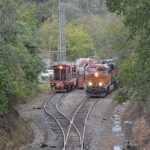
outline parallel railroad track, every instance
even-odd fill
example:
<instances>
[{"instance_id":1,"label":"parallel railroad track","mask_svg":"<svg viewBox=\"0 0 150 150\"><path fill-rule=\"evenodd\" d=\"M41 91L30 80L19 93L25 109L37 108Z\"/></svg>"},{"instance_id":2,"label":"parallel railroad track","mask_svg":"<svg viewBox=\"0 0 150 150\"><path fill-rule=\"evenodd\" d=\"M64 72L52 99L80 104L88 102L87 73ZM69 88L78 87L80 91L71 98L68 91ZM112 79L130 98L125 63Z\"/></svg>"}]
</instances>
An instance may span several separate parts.
<instances>
[{"instance_id":1,"label":"parallel railroad track","mask_svg":"<svg viewBox=\"0 0 150 150\"><path fill-rule=\"evenodd\" d=\"M57 129L57 133L59 138L58 142L59 140L59 145L57 145L57 148L60 149L64 146L65 137L65 133L64 128L65 127L69 125L69 121L63 116L57 112L57 110L55 106L56 100L57 100L61 99L63 95L57 95L54 93L53 95L48 98L47 99L45 102L43 106L44 106L44 110L47 115L51 118L53 118L53 119L55 123L55 128ZM65 121L65 123L62 127L62 124L60 124L60 118L61 120L64 119Z\"/></svg>"},{"instance_id":2,"label":"parallel railroad track","mask_svg":"<svg viewBox=\"0 0 150 150\"><path fill-rule=\"evenodd\" d=\"M95 105L99 100L92 99L86 98L78 107L74 112L72 118L69 120L71 120L71 124L70 124L66 138L66 143L65 147L66 149L64 150L83 150L84 148L85 132L88 118L92 110ZM77 138L75 138L75 135L72 124L78 129L80 137L79 136L80 141L81 142L77 144Z\"/></svg>"},{"instance_id":3,"label":"parallel railroad track","mask_svg":"<svg viewBox=\"0 0 150 150\"><path fill-rule=\"evenodd\" d=\"M58 104L65 94L56 94L54 93L53 95L46 99L46 100L43 106L44 106L44 110L47 115L48 115L51 119L52 117L55 122L56 123L55 128L57 128L58 138L58 144L55 148L62 150L62 149L65 150L66 136L71 120L58 110ZM73 128L76 133L79 134L78 130L73 124Z\"/></svg>"},{"instance_id":4,"label":"parallel railroad track","mask_svg":"<svg viewBox=\"0 0 150 150\"><path fill-rule=\"evenodd\" d=\"M70 116L70 117L65 116L59 109L58 106L59 103L65 94L54 94L46 100L44 104L44 109L46 114L52 118L53 118L56 124L57 124L58 132L58 138L59 136L58 142L57 149L64 150L83 150L84 147L85 131L88 117L93 108L98 101L99 100L85 98L77 107Z\"/></svg>"}]
</instances>

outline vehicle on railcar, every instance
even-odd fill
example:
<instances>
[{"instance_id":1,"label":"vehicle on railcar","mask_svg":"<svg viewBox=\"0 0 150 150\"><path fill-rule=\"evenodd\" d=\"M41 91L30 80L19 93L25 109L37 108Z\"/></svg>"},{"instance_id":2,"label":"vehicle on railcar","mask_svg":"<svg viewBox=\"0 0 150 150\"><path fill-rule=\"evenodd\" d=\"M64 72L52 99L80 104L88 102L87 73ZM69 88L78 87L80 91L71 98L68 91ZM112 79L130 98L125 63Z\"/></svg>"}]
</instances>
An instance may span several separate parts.
<instances>
[{"instance_id":1,"label":"vehicle on railcar","mask_svg":"<svg viewBox=\"0 0 150 150\"><path fill-rule=\"evenodd\" d=\"M107 64L103 63L91 65L86 68L85 82L86 90L86 94L89 96L96 96L105 97L110 91L111 90L116 88L118 84L117 78L117 71L118 73L115 63L110 62L112 63Z\"/></svg>"},{"instance_id":2,"label":"vehicle on railcar","mask_svg":"<svg viewBox=\"0 0 150 150\"><path fill-rule=\"evenodd\" d=\"M77 78L76 68L76 64L71 62L62 62L58 63L54 63L52 66L52 67L54 71L53 80L52 78L50 82L52 89L53 90L57 92L68 92L76 86Z\"/></svg>"}]
</instances>

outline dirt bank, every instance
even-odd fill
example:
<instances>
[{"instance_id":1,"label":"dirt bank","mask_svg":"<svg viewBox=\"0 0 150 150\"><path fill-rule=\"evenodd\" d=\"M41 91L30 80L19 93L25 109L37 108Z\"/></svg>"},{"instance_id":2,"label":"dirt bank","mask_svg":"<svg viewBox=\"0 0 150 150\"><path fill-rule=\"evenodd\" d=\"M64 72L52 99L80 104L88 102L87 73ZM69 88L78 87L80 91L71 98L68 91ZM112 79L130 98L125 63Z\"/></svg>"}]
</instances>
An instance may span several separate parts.
<instances>
[{"instance_id":1,"label":"dirt bank","mask_svg":"<svg viewBox=\"0 0 150 150\"><path fill-rule=\"evenodd\" d=\"M29 143L31 143L34 136L33 135L32 129L31 129L30 125L27 125L27 122L26 122L21 118L16 110L10 105L9 106L8 110L8 114L1 117L0 118L0 149L3 150L12 150L17 149L22 145Z\"/></svg>"},{"instance_id":2,"label":"dirt bank","mask_svg":"<svg viewBox=\"0 0 150 150\"><path fill-rule=\"evenodd\" d=\"M148 109L146 109L147 107L147 103L146 105L145 101L142 101L138 102L130 102L130 103L126 109L124 114L123 116L123 120L128 120L133 122L133 141L136 143L140 144L142 149L143 150L150 150L150 114Z\"/></svg>"},{"instance_id":3,"label":"dirt bank","mask_svg":"<svg viewBox=\"0 0 150 150\"><path fill-rule=\"evenodd\" d=\"M41 132L39 133L37 128L34 125L30 119L25 117L26 116L20 116L20 111L26 111L26 108L31 108L40 101L40 102L46 98L49 94L49 92L48 91L39 93L35 96L31 96L25 101L18 100L14 99L11 100L11 104L9 104L8 110L8 114L0 117L0 150L27 150L29 149L25 146L28 145L34 141L33 139L39 139L35 137L42 134L41 133Z\"/></svg>"}]
</instances>

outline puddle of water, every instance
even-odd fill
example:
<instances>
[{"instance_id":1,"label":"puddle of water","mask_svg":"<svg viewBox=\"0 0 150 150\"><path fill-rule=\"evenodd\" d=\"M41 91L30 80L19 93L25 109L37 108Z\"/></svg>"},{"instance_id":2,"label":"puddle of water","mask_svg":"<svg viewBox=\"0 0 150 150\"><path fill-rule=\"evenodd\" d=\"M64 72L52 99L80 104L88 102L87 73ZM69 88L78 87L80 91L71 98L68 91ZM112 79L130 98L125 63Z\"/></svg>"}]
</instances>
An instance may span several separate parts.
<instances>
[{"instance_id":1,"label":"puddle of water","mask_svg":"<svg viewBox=\"0 0 150 150\"><path fill-rule=\"evenodd\" d=\"M112 130L114 134L115 132L115 135L120 136L118 137L123 138L124 135L122 127L121 116L123 114L124 110L125 109L124 104L122 105L117 105L114 110L114 112L112 118L111 118L113 122L113 125ZM122 146L120 145L114 145L113 150L122 150Z\"/></svg>"},{"instance_id":2,"label":"puddle of water","mask_svg":"<svg viewBox=\"0 0 150 150\"><path fill-rule=\"evenodd\" d=\"M112 130L116 135L120 137L121 136L123 136L123 133L121 123L121 114L123 113L124 109L123 105L119 105L115 107L112 119L114 126L113 124Z\"/></svg>"},{"instance_id":3,"label":"puddle of water","mask_svg":"<svg viewBox=\"0 0 150 150\"><path fill-rule=\"evenodd\" d=\"M49 126L49 122L41 122L41 126Z\"/></svg>"},{"instance_id":4,"label":"puddle of water","mask_svg":"<svg viewBox=\"0 0 150 150\"><path fill-rule=\"evenodd\" d=\"M121 146L119 145L115 145L114 148L114 150L122 150Z\"/></svg>"},{"instance_id":5,"label":"puddle of water","mask_svg":"<svg viewBox=\"0 0 150 150\"><path fill-rule=\"evenodd\" d=\"M112 128L112 131L115 133L117 133L121 132L121 127L117 124L116 123L115 127Z\"/></svg>"}]
</instances>

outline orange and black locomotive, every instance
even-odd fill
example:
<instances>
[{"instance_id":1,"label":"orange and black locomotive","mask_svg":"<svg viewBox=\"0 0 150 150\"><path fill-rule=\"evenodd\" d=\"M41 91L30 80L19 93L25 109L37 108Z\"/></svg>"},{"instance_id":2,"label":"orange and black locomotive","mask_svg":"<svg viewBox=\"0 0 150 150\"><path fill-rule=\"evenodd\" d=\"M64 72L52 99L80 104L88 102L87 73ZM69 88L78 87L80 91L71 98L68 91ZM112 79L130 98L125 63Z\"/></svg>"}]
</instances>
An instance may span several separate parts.
<instances>
[{"instance_id":1,"label":"orange and black locomotive","mask_svg":"<svg viewBox=\"0 0 150 150\"><path fill-rule=\"evenodd\" d=\"M116 67L114 63L112 62L108 63L104 63L104 60L102 63L98 64L91 65L87 67L86 72L86 78L85 82L86 88L86 94L89 96L99 96L103 97L107 95L110 91L112 89L116 88L119 82L116 77L117 73L118 72Z\"/></svg>"}]
</instances>

